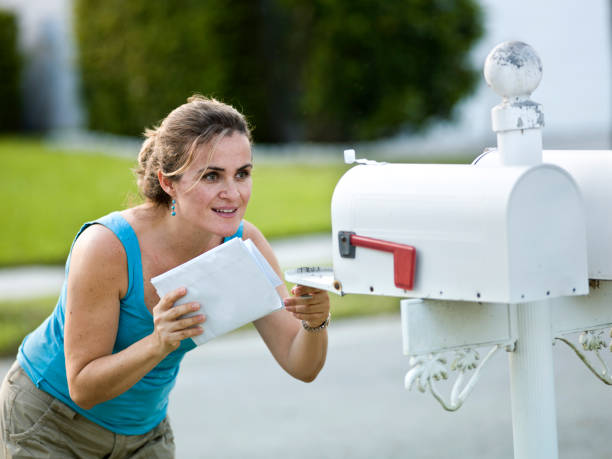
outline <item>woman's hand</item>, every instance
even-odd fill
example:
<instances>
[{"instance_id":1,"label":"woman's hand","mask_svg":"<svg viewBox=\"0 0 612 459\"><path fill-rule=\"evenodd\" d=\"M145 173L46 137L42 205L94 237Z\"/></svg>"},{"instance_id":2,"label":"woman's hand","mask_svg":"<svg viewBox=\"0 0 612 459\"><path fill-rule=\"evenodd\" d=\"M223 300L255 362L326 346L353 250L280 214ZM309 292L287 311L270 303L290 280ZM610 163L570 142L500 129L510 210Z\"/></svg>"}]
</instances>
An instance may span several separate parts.
<instances>
[{"instance_id":1,"label":"woman's hand","mask_svg":"<svg viewBox=\"0 0 612 459\"><path fill-rule=\"evenodd\" d=\"M205 316L200 314L189 317L183 317L185 314L192 313L200 309L200 305L193 302L175 306L174 303L187 294L186 288L179 288L165 295L153 309L153 314L154 330L153 335L161 353L165 356L179 347L182 340L196 336L203 333L203 328L198 325L206 320Z\"/></svg>"},{"instance_id":2,"label":"woman's hand","mask_svg":"<svg viewBox=\"0 0 612 459\"><path fill-rule=\"evenodd\" d=\"M294 316L298 319L305 321L307 325L313 328L319 327L327 320L330 309L330 304L328 292L310 287L300 285L296 285L291 291L293 297L284 298L284 302L286 310L292 312Z\"/></svg>"}]
</instances>

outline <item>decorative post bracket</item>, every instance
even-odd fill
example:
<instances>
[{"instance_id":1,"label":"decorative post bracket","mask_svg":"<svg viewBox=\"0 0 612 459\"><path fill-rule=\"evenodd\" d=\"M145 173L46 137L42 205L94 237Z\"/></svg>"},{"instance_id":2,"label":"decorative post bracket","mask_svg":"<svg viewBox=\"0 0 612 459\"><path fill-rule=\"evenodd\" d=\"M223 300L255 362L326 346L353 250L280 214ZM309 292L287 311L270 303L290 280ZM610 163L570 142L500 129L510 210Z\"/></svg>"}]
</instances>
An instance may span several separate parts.
<instances>
[{"instance_id":1,"label":"decorative post bracket","mask_svg":"<svg viewBox=\"0 0 612 459\"><path fill-rule=\"evenodd\" d=\"M500 349L513 351L516 339L513 334L515 319L514 307L507 304L466 302L459 305L454 301L409 299L401 301L401 308L404 354L409 355L411 368L405 376L405 387L409 390L415 387L422 392L429 391L446 411L455 411L461 407L476 385L482 369L489 359ZM451 388L450 401L446 403L435 383L449 378L448 360L444 355L450 352L455 353L449 370L459 372ZM490 347L482 361L479 354L475 349L479 347ZM466 382L468 371L474 371Z\"/></svg>"},{"instance_id":2,"label":"decorative post bracket","mask_svg":"<svg viewBox=\"0 0 612 459\"><path fill-rule=\"evenodd\" d=\"M451 370L459 372L457 377L452 387L449 404L446 402L437 389L434 381L448 380L447 360L440 354L432 354L425 356L416 356L410 358L411 369L407 373L405 377L405 386L409 391L416 385L421 392L429 391L445 410L452 412L458 410L472 391L478 380L481 370L491 356L497 352L502 346L496 344L489 351L483 360L479 363L480 358L478 352L470 348L455 351L455 358L450 367ZM463 387L463 383L466 373L471 370L475 371Z\"/></svg>"},{"instance_id":3,"label":"decorative post bracket","mask_svg":"<svg viewBox=\"0 0 612 459\"><path fill-rule=\"evenodd\" d=\"M405 388L410 390L416 387L421 392L429 391L445 410L452 411L459 409L475 387L482 369L489 359L499 350L513 351L516 341L516 306L508 304L458 302L435 300L417 300L401 300L404 354L409 355L410 368L405 377ZM594 376L607 385L612 385L612 376L609 365L602 354L607 347L612 353L612 339L608 340L604 330L612 327L612 281L591 281L591 293L587 296L563 297L552 300L551 317L554 342L562 342L571 348ZM449 402L445 401L435 383L448 379L452 371L459 372L452 386ZM475 348L491 346L482 361ZM578 343L574 344L568 337L579 333ZM449 367L448 353L454 353L454 358ZM466 382L468 371L475 371Z\"/></svg>"},{"instance_id":4,"label":"decorative post bracket","mask_svg":"<svg viewBox=\"0 0 612 459\"><path fill-rule=\"evenodd\" d=\"M559 298L553 309L553 326L554 340L564 343L572 349L578 357L595 376L606 385L612 385L612 378L608 366L600 352L606 348L612 351L612 341L607 342L604 329L612 327L612 281L592 281L590 282L591 292L588 296L572 298ZM580 332L577 345L564 336ZM597 370L586 353L592 353L602 369ZM612 329L608 335L612 336Z\"/></svg>"}]
</instances>

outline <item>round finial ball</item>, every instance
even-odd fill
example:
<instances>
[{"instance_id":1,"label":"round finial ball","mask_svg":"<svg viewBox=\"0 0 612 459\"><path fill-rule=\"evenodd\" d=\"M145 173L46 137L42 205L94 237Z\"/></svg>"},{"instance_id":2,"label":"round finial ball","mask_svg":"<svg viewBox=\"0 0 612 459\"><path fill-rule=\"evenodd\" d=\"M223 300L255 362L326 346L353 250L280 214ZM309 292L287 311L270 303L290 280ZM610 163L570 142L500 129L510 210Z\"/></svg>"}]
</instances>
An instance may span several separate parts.
<instances>
[{"instance_id":1,"label":"round finial ball","mask_svg":"<svg viewBox=\"0 0 612 459\"><path fill-rule=\"evenodd\" d=\"M520 41L509 41L497 45L487 56L484 67L484 74L487 84L499 95L503 97L527 97L536 89L542 77L542 62L531 46Z\"/></svg>"}]
</instances>

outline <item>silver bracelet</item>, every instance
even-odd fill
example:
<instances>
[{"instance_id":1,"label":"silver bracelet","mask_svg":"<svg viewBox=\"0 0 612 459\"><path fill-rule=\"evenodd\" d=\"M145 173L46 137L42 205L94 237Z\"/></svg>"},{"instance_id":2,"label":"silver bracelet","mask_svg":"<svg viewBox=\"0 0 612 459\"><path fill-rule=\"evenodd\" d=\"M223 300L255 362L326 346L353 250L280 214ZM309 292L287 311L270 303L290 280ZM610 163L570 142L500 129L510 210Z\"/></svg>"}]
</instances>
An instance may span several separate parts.
<instances>
[{"instance_id":1,"label":"silver bracelet","mask_svg":"<svg viewBox=\"0 0 612 459\"><path fill-rule=\"evenodd\" d=\"M302 320L302 325L305 330L312 333L317 333L324 329L329 325L331 316L331 313L329 313L327 319L320 325L316 327L312 327L308 325L306 321Z\"/></svg>"}]
</instances>

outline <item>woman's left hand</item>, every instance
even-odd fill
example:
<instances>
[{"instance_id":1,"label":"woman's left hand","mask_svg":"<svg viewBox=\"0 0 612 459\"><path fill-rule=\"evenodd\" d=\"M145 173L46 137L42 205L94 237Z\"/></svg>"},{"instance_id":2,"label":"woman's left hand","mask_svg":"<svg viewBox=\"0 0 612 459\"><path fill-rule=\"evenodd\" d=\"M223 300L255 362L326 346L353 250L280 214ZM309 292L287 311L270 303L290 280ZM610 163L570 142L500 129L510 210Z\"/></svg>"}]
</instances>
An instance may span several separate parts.
<instances>
[{"instance_id":1,"label":"woman's left hand","mask_svg":"<svg viewBox=\"0 0 612 459\"><path fill-rule=\"evenodd\" d=\"M284 299L285 309L290 312L298 319L305 321L308 326L315 328L320 326L327 320L330 309L330 303L328 293L325 291L301 285L296 285L291 291L293 296Z\"/></svg>"}]
</instances>

